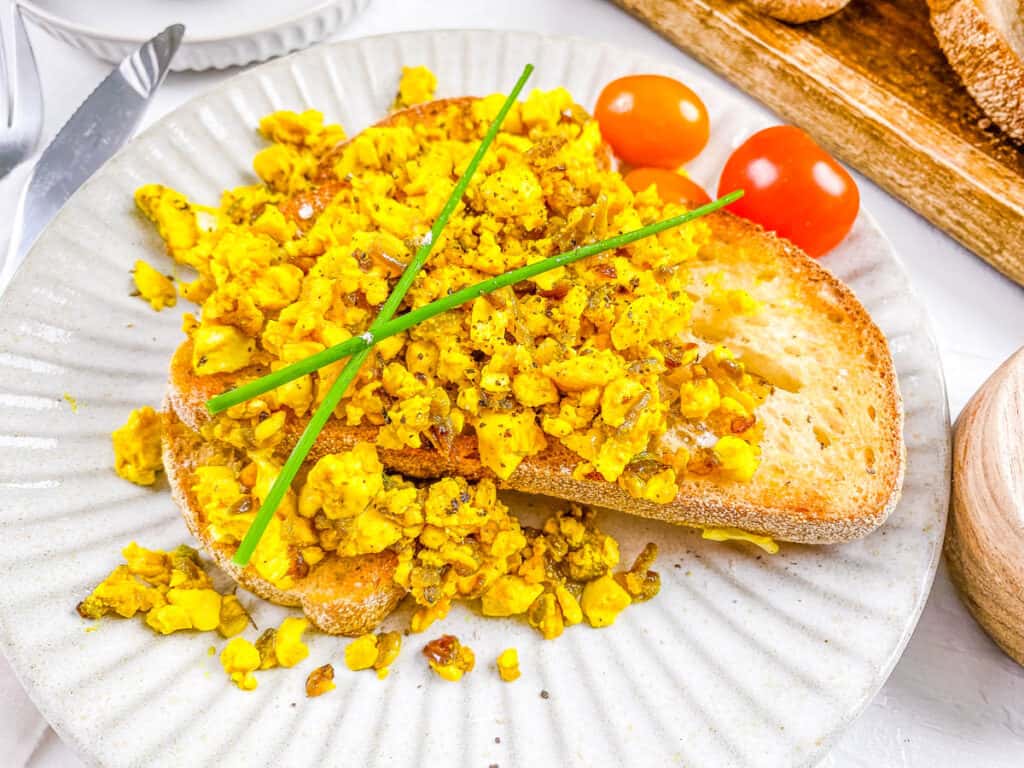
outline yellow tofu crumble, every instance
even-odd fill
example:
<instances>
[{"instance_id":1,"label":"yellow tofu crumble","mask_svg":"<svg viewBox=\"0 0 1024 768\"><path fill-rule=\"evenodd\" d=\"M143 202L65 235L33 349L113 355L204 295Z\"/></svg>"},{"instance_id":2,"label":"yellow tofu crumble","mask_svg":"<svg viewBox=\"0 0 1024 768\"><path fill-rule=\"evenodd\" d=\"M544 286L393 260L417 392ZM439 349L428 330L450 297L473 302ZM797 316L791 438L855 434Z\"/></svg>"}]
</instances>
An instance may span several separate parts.
<instances>
[{"instance_id":1,"label":"yellow tofu crumble","mask_svg":"<svg viewBox=\"0 0 1024 768\"><path fill-rule=\"evenodd\" d=\"M159 415L149 405L132 411L126 424L112 433L112 440L115 458L115 471L123 478L139 485L147 486L155 483L157 472L162 470L161 428Z\"/></svg>"},{"instance_id":2,"label":"yellow tofu crumble","mask_svg":"<svg viewBox=\"0 0 1024 768\"><path fill-rule=\"evenodd\" d=\"M598 528L593 510L570 503L535 528L522 524L499 497L497 488L527 461L553 449L568 449L572 478L614 483L636 499L666 505L677 499L687 480L710 475L727 482L749 482L758 470L763 427L756 413L772 389L726 347L700 342L691 325L695 301L706 301L720 319L758 314L762 307L749 293L726 286L722 274L702 275L711 292L698 299L690 275L711 235L706 222L697 221L502 289L378 343L332 417L347 427L373 431L374 437L310 461L278 508L247 567L279 591L300 587L324 561L388 552L396 559L392 579L414 603L409 629L420 633L447 616L455 601L474 601L484 616L521 618L548 640L577 624L609 627L627 607L654 597L661 587L652 543L623 571L618 542ZM138 188L134 202L155 226L171 257L197 276L178 285L142 260L132 270L137 293L157 311L175 305L178 293L202 309L184 320L194 375L251 377L286 366L363 333L423 240L505 98L496 94L480 99L455 99L400 113L350 139L315 110L274 112L260 120L259 133L269 142L252 160L258 183L225 191L216 206L201 205L160 184ZM681 213L685 207L660 200L654 187L634 194L616 170L596 123L563 88L534 92L514 106L399 312L416 308L494 275ZM216 591L193 549L147 550L132 543L119 566L77 606L82 617L138 616L157 634L216 631L229 641L219 653L224 673L243 691L257 688L257 673L306 661L308 619L290 617L251 641L241 636L252 621L237 596ZM206 449L188 476L203 536L228 552L239 545L283 467L283 442L324 399L341 363L325 367L211 418L200 429ZM145 406L112 435L117 473L133 483L151 486L162 468L160 416ZM424 449L450 454L469 438L483 468L483 478L448 477L420 483L386 472L379 452ZM344 649L345 667L386 677L402 646L400 632L356 636ZM422 648L431 670L446 681L458 681L476 665L473 650L444 634ZM426 67L404 67L393 108L408 109L432 100L438 81ZM334 690L334 666L325 663L307 674L307 697ZM708 540L742 539L773 552L772 540L732 529L705 529ZM501 681L520 678L518 651L507 647L494 662Z\"/></svg>"},{"instance_id":3,"label":"yellow tofu crumble","mask_svg":"<svg viewBox=\"0 0 1024 768\"><path fill-rule=\"evenodd\" d=\"M537 277L429 320L378 345L334 415L349 427L374 427L382 449L444 448L463 435L475 436L482 462L499 480L511 477L521 462L559 442L578 457L576 476L602 478L647 501L673 501L685 476L716 474L744 482L757 470L761 427L754 413L771 388L726 350L691 343L690 269L710 235L706 223L697 221ZM504 98L449 101L422 120L401 113L345 142L341 127L325 125L316 111L272 113L260 122L260 132L272 142L253 162L262 183L229 190L215 209L192 203L173 190L151 184L135 193L139 208L154 221L172 256L199 273L181 292L203 306L200 320L189 328L195 374L207 375L288 364L363 332L435 218ZM660 200L653 188L634 194L613 169L596 123L564 90L534 91L512 110L402 308L416 308L484 278L686 210ZM245 450L260 450L268 428L258 435L253 428L269 417L302 418L322 399L338 367L332 365L220 416L209 434ZM722 285L720 278L707 301L726 315L754 314L760 308L749 295ZM405 104L429 98L436 84L428 70L406 68L399 94Z\"/></svg>"},{"instance_id":4,"label":"yellow tofu crumble","mask_svg":"<svg viewBox=\"0 0 1024 768\"><path fill-rule=\"evenodd\" d=\"M133 279L139 295L143 300L147 301L154 310L158 312L167 307L172 307L176 305L177 295L172 280L159 272L145 261L137 260L133 270Z\"/></svg>"}]
</instances>

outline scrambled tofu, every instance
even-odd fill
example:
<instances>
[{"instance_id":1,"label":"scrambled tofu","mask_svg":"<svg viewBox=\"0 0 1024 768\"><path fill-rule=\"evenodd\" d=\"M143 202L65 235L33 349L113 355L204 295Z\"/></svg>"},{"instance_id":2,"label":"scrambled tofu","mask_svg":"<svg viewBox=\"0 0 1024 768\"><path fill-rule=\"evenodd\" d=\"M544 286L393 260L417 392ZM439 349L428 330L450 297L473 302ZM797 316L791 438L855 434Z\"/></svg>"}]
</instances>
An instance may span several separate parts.
<instances>
[{"instance_id":1,"label":"scrambled tofu","mask_svg":"<svg viewBox=\"0 0 1024 768\"><path fill-rule=\"evenodd\" d=\"M284 620L277 631L274 646L274 652L278 665L287 668L293 667L309 655L308 647L302 641L302 635L309 626L309 622L303 618L290 617Z\"/></svg>"},{"instance_id":2,"label":"scrambled tofu","mask_svg":"<svg viewBox=\"0 0 1024 768\"><path fill-rule=\"evenodd\" d=\"M259 670L266 670L277 667L289 668L295 666L309 656L309 649L301 638L310 625L306 618L288 617L276 628L269 628L262 633L255 644L260 657Z\"/></svg>"},{"instance_id":3,"label":"scrambled tofu","mask_svg":"<svg viewBox=\"0 0 1024 768\"><path fill-rule=\"evenodd\" d=\"M255 646L244 638L236 637L227 644L221 653L220 660L223 668L230 678L240 689L248 691L254 690L259 685L253 672L260 667L260 656Z\"/></svg>"},{"instance_id":4,"label":"scrambled tofu","mask_svg":"<svg viewBox=\"0 0 1024 768\"><path fill-rule=\"evenodd\" d=\"M166 307L172 307L176 305L177 295L172 280L159 272L145 261L136 260L133 272L133 279L139 295L143 300L147 301L154 310L158 312Z\"/></svg>"},{"instance_id":5,"label":"scrambled tofu","mask_svg":"<svg viewBox=\"0 0 1024 768\"><path fill-rule=\"evenodd\" d=\"M156 607L167 604L163 594L159 589L150 586L135 577L126 565L118 567L99 584L95 587L88 597L77 606L78 611L84 618L97 619L109 614L115 614L123 618L132 618L139 612L147 613Z\"/></svg>"},{"instance_id":6,"label":"scrambled tofu","mask_svg":"<svg viewBox=\"0 0 1024 768\"><path fill-rule=\"evenodd\" d=\"M345 649L345 664L351 671L358 671L368 669L372 667L378 657L378 638L372 634L365 634L351 642Z\"/></svg>"},{"instance_id":7,"label":"scrambled tofu","mask_svg":"<svg viewBox=\"0 0 1024 768\"><path fill-rule=\"evenodd\" d=\"M278 629L275 641L274 651L278 664L283 667L288 668L295 666L309 655L308 647L302 641L302 635L309 626L309 622L303 618L290 617L284 620Z\"/></svg>"},{"instance_id":8,"label":"scrambled tofu","mask_svg":"<svg viewBox=\"0 0 1024 768\"><path fill-rule=\"evenodd\" d=\"M126 618L142 614L147 625L156 632L164 635L183 630L216 631L226 638L239 634L249 622L249 616L235 596L219 594L201 565L196 550L184 545L170 552L144 549L133 542L123 550L125 564L118 566L76 607L83 618L98 619L111 614Z\"/></svg>"},{"instance_id":9,"label":"scrambled tofu","mask_svg":"<svg viewBox=\"0 0 1024 768\"><path fill-rule=\"evenodd\" d=\"M616 573L614 578L630 596L632 602L640 602L648 600L657 595L661 588L660 574L650 569L658 555L658 546L653 543L648 543L638 555L629 571Z\"/></svg>"},{"instance_id":10,"label":"scrambled tofu","mask_svg":"<svg viewBox=\"0 0 1024 768\"><path fill-rule=\"evenodd\" d=\"M462 645L457 637L450 635L443 635L426 644L422 651L431 669L441 678L453 682L461 680L465 673L472 671L475 666L475 655L470 647Z\"/></svg>"},{"instance_id":11,"label":"scrambled tofu","mask_svg":"<svg viewBox=\"0 0 1024 768\"><path fill-rule=\"evenodd\" d=\"M581 609L591 626L602 627L611 625L622 610L631 604L632 600L628 592L611 576L605 575L587 584L583 591L580 603Z\"/></svg>"},{"instance_id":12,"label":"scrambled tofu","mask_svg":"<svg viewBox=\"0 0 1024 768\"><path fill-rule=\"evenodd\" d=\"M157 474L162 468L161 427L159 415L148 405L131 412L127 423L112 433L116 472L123 478L138 485L147 486L155 483Z\"/></svg>"},{"instance_id":13,"label":"scrambled tofu","mask_svg":"<svg viewBox=\"0 0 1024 768\"><path fill-rule=\"evenodd\" d=\"M217 628L218 633L227 638L233 637L244 631L252 621L244 607L234 594L222 595L221 603L220 618Z\"/></svg>"},{"instance_id":14,"label":"scrambled tofu","mask_svg":"<svg viewBox=\"0 0 1024 768\"><path fill-rule=\"evenodd\" d=\"M390 664L397 658L401 647L401 635L397 632L386 632L375 634L366 634L354 640L345 649L345 663L350 670L355 671L374 669L381 680L388 676Z\"/></svg>"},{"instance_id":15,"label":"scrambled tofu","mask_svg":"<svg viewBox=\"0 0 1024 768\"><path fill-rule=\"evenodd\" d=\"M437 86L436 76L427 68L422 66L403 67L394 107L396 109L404 108L427 102L433 99Z\"/></svg>"},{"instance_id":16,"label":"scrambled tofu","mask_svg":"<svg viewBox=\"0 0 1024 768\"><path fill-rule=\"evenodd\" d=\"M581 603L591 582L611 576L621 560L617 541L598 529L594 512L573 504L546 521L541 529L524 528L498 497L494 482L486 478L473 485L463 478L447 478L419 485L385 472L372 443L357 443L350 451L322 456L285 500L260 543L249 567L282 590L293 587L326 557L360 555L391 550L399 560L393 579L410 594L416 607L409 628L419 633L446 616L455 600L479 600L482 613L490 617L522 616L547 639L558 637L567 627L591 618ZM195 468L192 489L202 509L201 523L214 541L238 546L279 469L270 450L242 453L226 448L218 463ZM630 589L623 605L605 600L594 611L622 610L632 600L647 599L657 592L657 574L649 570L657 551L651 544L628 572L619 575L626 587L602 586L604 592ZM353 669L374 666L377 636L368 635L350 646L345 659ZM272 629L259 642L272 642ZM601 627L600 619L589 622Z\"/></svg>"},{"instance_id":17,"label":"scrambled tofu","mask_svg":"<svg viewBox=\"0 0 1024 768\"><path fill-rule=\"evenodd\" d=\"M515 648L510 648L503 651L497 658L496 664L500 678L506 682L512 682L518 679L521 675L519 666L518 653Z\"/></svg>"},{"instance_id":18,"label":"scrambled tofu","mask_svg":"<svg viewBox=\"0 0 1024 768\"><path fill-rule=\"evenodd\" d=\"M212 589L186 589L172 588L164 594L169 604L152 609L146 617L146 624L163 635L183 629L195 629L199 631L211 631L220 627L221 595Z\"/></svg>"},{"instance_id":19,"label":"scrambled tofu","mask_svg":"<svg viewBox=\"0 0 1024 768\"><path fill-rule=\"evenodd\" d=\"M256 671L278 667L293 667L308 657L309 651L301 637L310 624L305 618L287 617L277 629L267 629L255 644L239 636L250 623L249 615L234 595L222 595L214 590L207 574L201 569L196 551L183 545L172 552L148 550L133 543L123 550L127 563L116 568L76 609L84 618L97 619L112 613L128 619L140 613L148 626L158 634L165 635L184 630L215 631L230 640L220 653L223 670L240 689L248 691L257 688ZM216 648L210 647L210 656Z\"/></svg>"},{"instance_id":20,"label":"scrambled tofu","mask_svg":"<svg viewBox=\"0 0 1024 768\"><path fill-rule=\"evenodd\" d=\"M725 347L712 348L692 333L691 265L699 262L711 231L705 221L696 222L545 274L437 317L378 345L334 415L347 425L377 428L380 447L450 449L456 436L475 435L482 463L500 480L512 476L522 461L559 442L579 457L574 476L616 482L630 494L658 504L673 501L685 477L712 474L743 483L757 470L761 429L755 411L771 390ZM364 332L430 227L504 99L498 95L448 104L422 124L401 113L342 144L344 133L314 111L273 113L260 122L260 131L271 143L253 161L260 183L227 191L217 208L203 207L162 186L150 185L136 191L137 206L154 222L174 259L198 271L198 279L181 287L183 296L202 305L201 319L189 324L195 372L200 375L280 367ZM492 275L682 212L685 208L661 201L654 188L634 194L613 169L597 125L564 89L533 92L513 109L400 311L416 308ZM219 417L210 430L242 450L261 450L273 436L267 419L305 417L324 395L338 368L330 365ZM707 302L725 319L760 311L755 300L716 281ZM405 69L397 98L404 106L430 98L437 84L432 73L422 67ZM365 518L363 534L386 548L397 532L379 519Z\"/></svg>"},{"instance_id":21,"label":"scrambled tofu","mask_svg":"<svg viewBox=\"0 0 1024 768\"><path fill-rule=\"evenodd\" d=\"M711 234L706 223L698 221L500 290L377 344L333 416L348 426L374 428L380 448L451 451L459 435L474 436L480 459L492 476L474 484L457 477L420 485L385 473L374 444L365 442L315 461L286 494L248 566L279 590L293 589L326 559L391 551L398 557L394 578L415 604L410 629L419 633L447 615L455 600L477 601L484 616L519 616L549 640L573 625L610 626L626 607L657 595L661 578L651 569L658 548L647 545L628 571L619 570L619 543L596 527L594 512L572 504L535 529L521 525L497 496L497 483L512 476L523 461L558 443L578 457L572 476L616 483L634 497L663 505L675 500L686 477L713 474L735 483L750 481L760 463L758 408L772 390L728 349L699 340L690 325L695 300L708 301L722 321L761 311L754 298L711 275L707 299L695 299L690 274ZM258 127L269 143L252 161L259 183L226 191L217 207L202 206L159 184L137 189L136 204L156 226L171 256L198 276L178 287L183 298L201 305L200 319L185 316L194 372L199 376L280 368L364 332L425 236L504 99L501 95L449 103L422 125L401 113L351 139L315 111L272 113ZM563 90L535 91L514 108L399 312L419 307L483 279L684 211L650 189L634 194L614 170L596 124ZM256 671L297 665L308 656L305 619L289 618L251 643L240 637L250 619L235 596L216 593L194 554L145 551L132 545L121 565L78 607L84 617L143 615L154 632L215 631L231 639L220 655L224 670L242 690L256 688ZM320 403L340 368L336 363L212 418L201 431L212 451L191 475L201 523L214 542L238 545L282 468L278 446L288 428ZM160 425L154 410L144 407L113 435L118 474L140 484L152 484L160 467ZM359 636L345 648L345 666L386 676L402 645L398 632ZM453 682L475 667L474 653L445 634L422 649L433 671ZM139 261L134 276L140 295L158 310L176 301L174 283ZM395 108L428 102L438 85L429 69L404 68ZM308 697L334 689L330 664L314 669L305 682ZM518 653L510 647L496 659L502 681L519 678ZM705 536L739 538L738 532L708 530Z\"/></svg>"}]
</instances>

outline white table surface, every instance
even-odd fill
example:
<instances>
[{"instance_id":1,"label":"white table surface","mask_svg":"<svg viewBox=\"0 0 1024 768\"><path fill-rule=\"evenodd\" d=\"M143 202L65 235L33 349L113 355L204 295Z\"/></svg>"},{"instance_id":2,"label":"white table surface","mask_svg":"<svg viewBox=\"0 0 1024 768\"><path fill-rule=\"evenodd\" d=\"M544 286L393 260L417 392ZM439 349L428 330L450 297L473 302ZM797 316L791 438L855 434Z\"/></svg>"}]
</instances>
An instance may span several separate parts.
<instances>
[{"instance_id":1,"label":"white table surface","mask_svg":"<svg viewBox=\"0 0 1024 768\"><path fill-rule=\"evenodd\" d=\"M1016 768L1024 765L1024 671L1000 652L979 629L958 600L946 573L941 568L925 612L905 653L883 690L822 764L830 768L894 768L898 766ZM976 389L1001 362L1024 343L1024 290L999 274L879 188L858 176L863 204L874 214L909 268L914 286L930 312L945 369L951 412L956 415ZM375 0L369 9L335 37L341 39L404 30L435 28L501 28L581 36L644 50L672 61L685 70L706 72L701 66L608 2L597 0ZM39 32L30 31L41 73L46 107L44 144L110 67ZM171 74L147 114L146 125L232 73ZM51 731L28 761L30 768L78 768L81 764ZM11 211L26 170L24 165L0 183L0 210ZM0 216L0 243L7 242L10 216ZM10 703L0 701L0 720L11 716ZM764 109L751 98L738 94L756 109ZM0 657L0 676L8 673Z\"/></svg>"}]
</instances>

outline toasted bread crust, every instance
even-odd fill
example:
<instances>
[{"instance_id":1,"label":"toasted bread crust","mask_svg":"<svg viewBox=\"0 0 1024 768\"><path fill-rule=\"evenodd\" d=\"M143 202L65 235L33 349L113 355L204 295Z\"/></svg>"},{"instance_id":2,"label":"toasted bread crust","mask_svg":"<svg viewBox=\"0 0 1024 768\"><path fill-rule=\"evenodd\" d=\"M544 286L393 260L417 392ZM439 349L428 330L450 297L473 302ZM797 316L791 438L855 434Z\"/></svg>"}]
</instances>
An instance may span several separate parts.
<instances>
[{"instance_id":1,"label":"toasted bread crust","mask_svg":"<svg viewBox=\"0 0 1024 768\"><path fill-rule=\"evenodd\" d=\"M233 562L234 547L209 539L202 511L192 490L192 473L214 449L181 422L169 407L163 414L163 459L172 494L192 535L201 541L216 563L240 585L267 600L284 606L299 606L318 628L330 634L357 636L373 630L400 602L406 592L392 580L398 558L390 551L348 558L330 555L311 569L309 575L298 581L293 589L283 590L259 576L251 566L241 568Z\"/></svg>"},{"instance_id":2,"label":"toasted bread crust","mask_svg":"<svg viewBox=\"0 0 1024 768\"><path fill-rule=\"evenodd\" d=\"M837 12L846 6L850 0L750 0L751 4L761 12L781 21L798 24L822 19Z\"/></svg>"},{"instance_id":3,"label":"toasted bread crust","mask_svg":"<svg viewBox=\"0 0 1024 768\"><path fill-rule=\"evenodd\" d=\"M399 125L409 125L429 123L437 118L450 108L454 107L462 109L476 101L476 97L464 96L439 99L405 108L392 113L375 123L373 127L383 127ZM351 139L340 143L321 157L319 165L314 177L314 181L320 182L337 180L334 171L334 165L344 148Z\"/></svg>"},{"instance_id":4,"label":"toasted bread crust","mask_svg":"<svg viewBox=\"0 0 1024 768\"><path fill-rule=\"evenodd\" d=\"M867 471L865 496L836 498L796 476L791 482L759 481L760 472L748 483L688 476L682 480L676 501L663 505L634 498L616 484L599 479L575 479L571 473L581 459L552 438L543 452L525 459L502 486L610 508L672 523L711 527L735 527L789 541L812 544L838 543L862 537L884 522L898 501L906 459L902 437L903 411L892 361L884 336L849 289L792 244L726 212L707 217L716 241L727 247L738 244L770 252L773 262L800 286L801 298L821 321L821 333L835 335L830 341L849 356L849 364L869 370L877 386L870 404L881 440L870 447L875 457L873 467L835 466L833 473ZM196 431L210 418L204 404L207 399L244 380L266 373L257 367L232 374L198 377L191 368L191 342L185 342L176 352L171 365L168 401L180 420ZM432 449L377 450L387 470L422 478L453 474L475 479L494 475L480 463L475 436L461 435L446 455ZM322 432L310 455L310 460L346 449L359 441L376 442L376 427L349 427L333 419ZM290 415L278 449L284 456L292 449L306 422Z\"/></svg>"},{"instance_id":5,"label":"toasted bread crust","mask_svg":"<svg viewBox=\"0 0 1024 768\"><path fill-rule=\"evenodd\" d=\"M990 118L1015 140L1024 143L1024 26L1020 18L1021 8L1006 0L991 0L987 4L976 0L928 0L932 27L947 58L974 99Z\"/></svg>"}]
</instances>

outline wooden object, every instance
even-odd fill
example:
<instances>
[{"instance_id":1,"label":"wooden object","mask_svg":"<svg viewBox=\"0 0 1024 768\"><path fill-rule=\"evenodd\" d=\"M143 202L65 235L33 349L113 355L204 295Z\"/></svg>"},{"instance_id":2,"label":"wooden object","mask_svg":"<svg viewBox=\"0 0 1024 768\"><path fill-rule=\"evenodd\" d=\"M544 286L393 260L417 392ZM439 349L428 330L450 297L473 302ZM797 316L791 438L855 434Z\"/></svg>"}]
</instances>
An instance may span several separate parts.
<instances>
[{"instance_id":1,"label":"wooden object","mask_svg":"<svg viewBox=\"0 0 1024 768\"><path fill-rule=\"evenodd\" d=\"M1024 285L1024 149L1005 136L977 106L946 61L934 37L925 0L854 0L846 8L823 20L794 27L774 20L737 0L615 0L623 7L692 55L755 96L786 119L808 130L824 147L898 197L1012 279Z\"/></svg>"},{"instance_id":2,"label":"wooden object","mask_svg":"<svg viewBox=\"0 0 1024 768\"><path fill-rule=\"evenodd\" d=\"M747 0L758 10L778 20L794 23L803 23L824 18L836 12L849 3L850 0Z\"/></svg>"},{"instance_id":3,"label":"wooden object","mask_svg":"<svg viewBox=\"0 0 1024 768\"><path fill-rule=\"evenodd\" d=\"M971 613L1002 649L1020 664L1024 665L1024 352L1023 348L1003 365L982 387L963 411L956 425L954 448L953 500L945 547L950 573Z\"/></svg>"}]
</instances>

